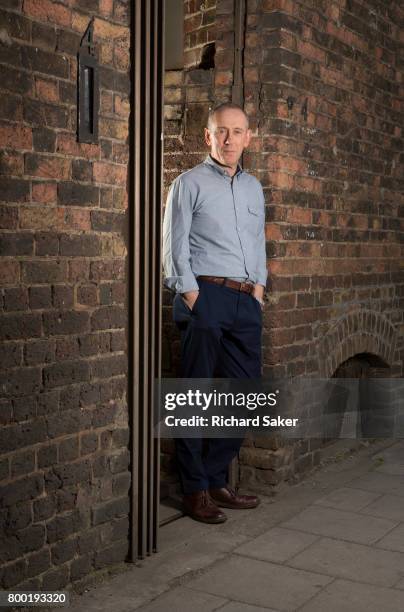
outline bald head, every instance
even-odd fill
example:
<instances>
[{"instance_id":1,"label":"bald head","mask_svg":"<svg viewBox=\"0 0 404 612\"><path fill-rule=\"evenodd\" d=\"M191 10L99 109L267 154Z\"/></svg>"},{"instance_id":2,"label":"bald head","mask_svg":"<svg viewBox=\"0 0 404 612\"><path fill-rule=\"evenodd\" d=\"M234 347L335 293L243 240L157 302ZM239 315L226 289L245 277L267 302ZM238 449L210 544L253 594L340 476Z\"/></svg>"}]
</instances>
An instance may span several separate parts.
<instances>
[{"instance_id":1,"label":"bald head","mask_svg":"<svg viewBox=\"0 0 404 612\"><path fill-rule=\"evenodd\" d=\"M229 102L225 102L220 104L214 108L209 110L209 112L207 124L207 128L211 131L217 124L217 117L225 111L227 110L238 111L243 116L244 120L245 128L248 129L249 125L249 119L247 115L243 109L238 105L234 103Z\"/></svg>"}]
</instances>

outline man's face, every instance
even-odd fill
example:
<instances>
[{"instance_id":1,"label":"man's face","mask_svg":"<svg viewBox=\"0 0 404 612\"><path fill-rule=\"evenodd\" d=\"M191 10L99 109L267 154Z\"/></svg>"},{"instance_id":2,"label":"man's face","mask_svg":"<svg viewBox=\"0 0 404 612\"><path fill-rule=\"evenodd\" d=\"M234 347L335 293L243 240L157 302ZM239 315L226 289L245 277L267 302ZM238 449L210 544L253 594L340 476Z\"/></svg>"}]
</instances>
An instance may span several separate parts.
<instances>
[{"instance_id":1,"label":"man's face","mask_svg":"<svg viewBox=\"0 0 404 612\"><path fill-rule=\"evenodd\" d=\"M243 112L237 109L224 109L216 113L212 119L210 129L205 128L205 141L210 148L212 157L222 164L235 169L243 151L249 144L251 136L251 132L248 128L247 120Z\"/></svg>"}]
</instances>

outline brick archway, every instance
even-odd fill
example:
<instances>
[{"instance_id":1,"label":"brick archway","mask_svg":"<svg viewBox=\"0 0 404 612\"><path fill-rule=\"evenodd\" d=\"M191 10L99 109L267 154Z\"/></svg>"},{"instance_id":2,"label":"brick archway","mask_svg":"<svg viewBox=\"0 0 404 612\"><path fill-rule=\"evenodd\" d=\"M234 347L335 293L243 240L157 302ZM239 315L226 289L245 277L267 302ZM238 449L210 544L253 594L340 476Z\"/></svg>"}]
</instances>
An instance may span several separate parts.
<instances>
[{"instance_id":1,"label":"brick archway","mask_svg":"<svg viewBox=\"0 0 404 612\"><path fill-rule=\"evenodd\" d=\"M378 356L390 367L393 363L397 336L398 332L394 326L385 316L380 313L366 309L360 309L348 313L338 321L320 341L318 354L319 358L319 366L320 378L330 378L341 363L359 353L370 353Z\"/></svg>"}]
</instances>

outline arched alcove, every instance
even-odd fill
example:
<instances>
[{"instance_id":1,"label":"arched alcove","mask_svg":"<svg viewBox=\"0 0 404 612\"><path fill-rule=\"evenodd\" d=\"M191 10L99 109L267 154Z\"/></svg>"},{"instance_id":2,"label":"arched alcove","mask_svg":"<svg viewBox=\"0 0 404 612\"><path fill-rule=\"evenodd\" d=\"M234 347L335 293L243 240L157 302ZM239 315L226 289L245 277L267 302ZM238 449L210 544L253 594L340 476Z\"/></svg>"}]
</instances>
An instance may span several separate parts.
<instances>
[{"instance_id":1,"label":"arched alcove","mask_svg":"<svg viewBox=\"0 0 404 612\"><path fill-rule=\"evenodd\" d=\"M369 310L363 309L348 313L338 321L320 341L318 354L319 358L319 372L321 378L329 378L333 376L339 366L358 355L365 355L369 356L368 360L372 367L378 367L391 368L394 363L394 358L397 335L397 329L383 314ZM391 374L386 372L386 377Z\"/></svg>"}]
</instances>

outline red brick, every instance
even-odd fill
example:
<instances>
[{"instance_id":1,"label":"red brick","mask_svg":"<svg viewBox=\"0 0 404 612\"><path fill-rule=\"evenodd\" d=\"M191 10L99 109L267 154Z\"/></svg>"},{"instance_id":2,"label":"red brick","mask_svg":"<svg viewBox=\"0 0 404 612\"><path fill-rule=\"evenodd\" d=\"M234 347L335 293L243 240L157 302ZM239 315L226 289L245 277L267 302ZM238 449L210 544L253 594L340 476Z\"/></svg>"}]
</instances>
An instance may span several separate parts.
<instances>
[{"instance_id":1,"label":"red brick","mask_svg":"<svg viewBox=\"0 0 404 612\"><path fill-rule=\"evenodd\" d=\"M65 225L66 229L79 230L83 230L83 231L91 229L90 210L84 210L73 208L67 208L65 215Z\"/></svg>"},{"instance_id":2,"label":"red brick","mask_svg":"<svg viewBox=\"0 0 404 612\"><path fill-rule=\"evenodd\" d=\"M227 70L229 71L217 71L215 75L215 86L223 86L223 85L227 86L232 84L233 80L233 75L232 71Z\"/></svg>"},{"instance_id":3,"label":"red brick","mask_svg":"<svg viewBox=\"0 0 404 612\"><path fill-rule=\"evenodd\" d=\"M94 162L93 173L95 181L99 183L103 183L115 185L125 185L127 178L127 167L118 165L111 164L100 162Z\"/></svg>"},{"instance_id":4,"label":"red brick","mask_svg":"<svg viewBox=\"0 0 404 612\"><path fill-rule=\"evenodd\" d=\"M55 182L50 183L46 182L32 182L32 201L36 202L45 203L55 203L57 199L57 183Z\"/></svg>"},{"instance_id":5,"label":"red brick","mask_svg":"<svg viewBox=\"0 0 404 612\"><path fill-rule=\"evenodd\" d=\"M39 78L35 78L35 94L38 99L43 100L47 102L56 102L59 100L58 85L55 81L46 80Z\"/></svg>"},{"instance_id":6,"label":"red brick","mask_svg":"<svg viewBox=\"0 0 404 612\"><path fill-rule=\"evenodd\" d=\"M101 137L116 139L125 141L128 135L128 122L109 118L100 118L99 127L99 133Z\"/></svg>"},{"instance_id":7,"label":"red brick","mask_svg":"<svg viewBox=\"0 0 404 612\"><path fill-rule=\"evenodd\" d=\"M282 172L271 173L271 182L274 187L278 187L284 189L292 189L294 185L293 176Z\"/></svg>"},{"instance_id":8,"label":"red brick","mask_svg":"<svg viewBox=\"0 0 404 612\"><path fill-rule=\"evenodd\" d=\"M99 60L102 65L111 66L113 66L114 62L114 48L113 44L104 43L99 45Z\"/></svg>"},{"instance_id":9,"label":"red brick","mask_svg":"<svg viewBox=\"0 0 404 612\"><path fill-rule=\"evenodd\" d=\"M23 8L24 12L38 21L54 23L58 25L70 27L71 23L71 10L61 4L47 0L24 0Z\"/></svg>"},{"instance_id":10,"label":"red brick","mask_svg":"<svg viewBox=\"0 0 404 612\"><path fill-rule=\"evenodd\" d=\"M0 284L15 284L19 282L20 274L20 266L18 261L5 259L4 258L0 267Z\"/></svg>"},{"instance_id":11,"label":"red brick","mask_svg":"<svg viewBox=\"0 0 404 612\"><path fill-rule=\"evenodd\" d=\"M326 56L325 52L321 49L309 42L303 41L298 41L297 46L297 51L302 55L309 58L320 62L324 64Z\"/></svg>"},{"instance_id":12,"label":"red brick","mask_svg":"<svg viewBox=\"0 0 404 612\"><path fill-rule=\"evenodd\" d=\"M128 70L130 64L130 60L129 49L125 47L116 46L113 53L114 59L114 63L115 67L119 70Z\"/></svg>"},{"instance_id":13,"label":"red brick","mask_svg":"<svg viewBox=\"0 0 404 612\"><path fill-rule=\"evenodd\" d=\"M18 224L18 220L19 212L17 207L7 206L3 204L0 207L0 229L15 229Z\"/></svg>"},{"instance_id":14,"label":"red brick","mask_svg":"<svg viewBox=\"0 0 404 612\"><path fill-rule=\"evenodd\" d=\"M28 154L25 158L25 167L27 175L37 176L46 178L63 179L69 178L70 170L70 160L63 157L58 157L46 155L34 154Z\"/></svg>"},{"instance_id":15,"label":"red brick","mask_svg":"<svg viewBox=\"0 0 404 612\"><path fill-rule=\"evenodd\" d=\"M292 207L287 210L287 221L290 222L302 224L310 224L312 220L312 214L311 210Z\"/></svg>"},{"instance_id":16,"label":"red brick","mask_svg":"<svg viewBox=\"0 0 404 612\"><path fill-rule=\"evenodd\" d=\"M129 155L129 150L127 146L119 143L113 143L113 161L117 163L123 164L127 164L128 163Z\"/></svg>"},{"instance_id":17,"label":"red brick","mask_svg":"<svg viewBox=\"0 0 404 612\"><path fill-rule=\"evenodd\" d=\"M101 14L105 17L107 17L111 15L113 10L113 0L100 0L99 5L99 10Z\"/></svg>"},{"instance_id":18,"label":"red brick","mask_svg":"<svg viewBox=\"0 0 404 612\"><path fill-rule=\"evenodd\" d=\"M119 42L123 44L125 43L129 44L129 28L124 26L118 25L96 17L94 24L94 37L114 41L115 43Z\"/></svg>"},{"instance_id":19,"label":"red brick","mask_svg":"<svg viewBox=\"0 0 404 612\"><path fill-rule=\"evenodd\" d=\"M103 91L101 92L100 101L100 112L103 113L112 113L113 111L113 96L112 92L108 91Z\"/></svg>"},{"instance_id":20,"label":"red brick","mask_svg":"<svg viewBox=\"0 0 404 612\"><path fill-rule=\"evenodd\" d=\"M75 137L69 134L60 133L57 137L56 151L63 154L70 155L77 157L82 157L91 159L95 158L99 158L99 154L100 150L99 146L94 144L78 143Z\"/></svg>"},{"instance_id":21,"label":"red brick","mask_svg":"<svg viewBox=\"0 0 404 612\"><path fill-rule=\"evenodd\" d=\"M31 206L29 207L22 207L20 211L20 227L26 229L45 229L60 228L64 226L64 210L55 207L43 206Z\"/></svg>"},{"instance_id":22,"label":"red brick","mask_svg":"<svg viewBox=\"0 0 404 612\"><path fill-rule=\"evenodd\" d=\"M268 224L267 223L265 232L267 241L268 240L281 240L284 238L283 237L281 229L279 225L272 224Z\"/></svg>"},{"instance_id":23,"label":"red brick","mask_svg":"<svg viewBox=\"0 0 404 612\"><path fill-rule=\"evenodd\" d=\"M5 150L0 153L0 174L15 176L21 176L24 172L23 167L24 169L23 154Z\"/></svg>"},{"instance_id":24,"label":"red brick","mask_svg":"<svg viewBox=\"0 0 404 612\"><path fill-rule=\"evenodd\" d=\"M2 147L7 147L21 149L32 149L32 129L30 128L19 125L0 124L0 140Z\"/></svg>"},{"instance_id":25,"label":"red brick","mask_svg":"<svg viewBox=\"0 0 404 612\"><path fill-rule=\"evenodd\" d=\"M69 282L76 282L89 279L89 275L90 265L88 260L82 259L77 258L69 262Z\"/></svg>"}]
</instances>

